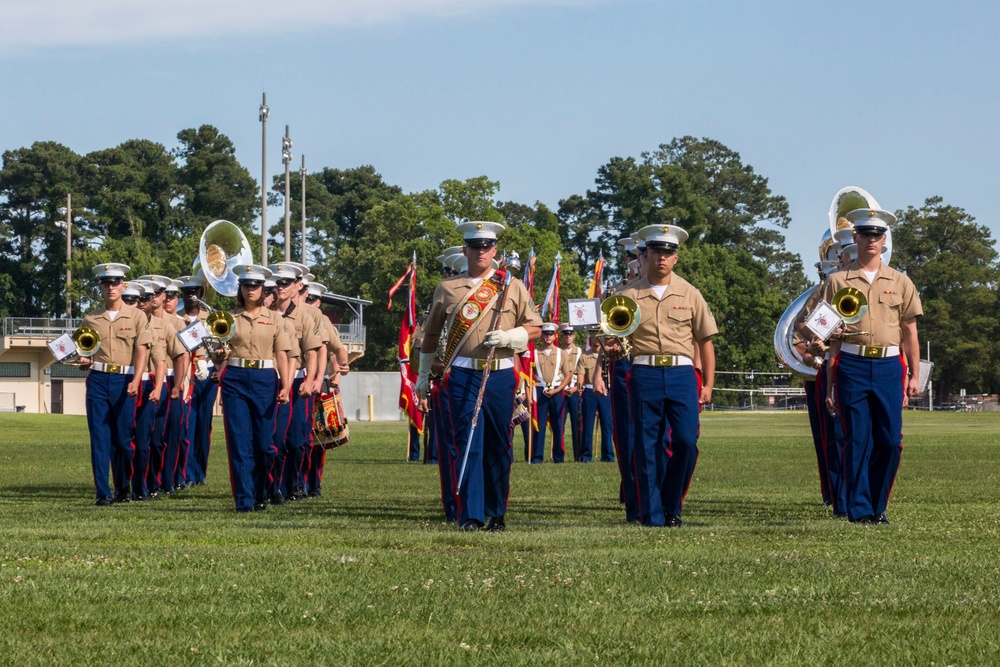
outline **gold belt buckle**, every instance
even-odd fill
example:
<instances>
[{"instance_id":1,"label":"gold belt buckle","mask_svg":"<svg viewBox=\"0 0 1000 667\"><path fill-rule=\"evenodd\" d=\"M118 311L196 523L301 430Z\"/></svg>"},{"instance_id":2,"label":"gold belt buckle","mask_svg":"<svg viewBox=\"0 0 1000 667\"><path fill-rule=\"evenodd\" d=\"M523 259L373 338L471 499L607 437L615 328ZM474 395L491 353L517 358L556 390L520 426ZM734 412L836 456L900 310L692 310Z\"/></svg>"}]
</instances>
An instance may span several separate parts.
<instances>
[{"instance_id":1,"label":"gold belt buckle","mask_svg":"<svg viewBox=\"0 0 1000 667\"><path fill-rule=\"evenodd\" d=\"M116 374L120 373L122 366L115 364L105 364L105 372L112 373Z\"/></svg>"},{"instance_id":2,"label":"gold belt buckle","mask_svg":"<svg viewBox=\"0 0 1000 667\"><path fill-rule=\"evenodd\" d=\"M652 365L655 367L665 367L674 365L673 355L661 354L657 355L652 355Z\"/></svg>"},{"instance_id":3,"label":"gold belt buckle","mask_svg":"<svg viewBox=\"0 0 1000 667\"><path fill-rule=\"evenodd\" d=\"M250 369L258 369L260 366L260 361L255 359L246 359L244 362L245 366L243 367Z\"/></svg>"},{"instance_id":4,"label":"gold belt buckle","mask_svg":"<svg viewBox=\"0 0 1000 667\"><path fill-rule=\"evenodd\" d=\"M884 352L885 348L877 346L865 346L864 351L864 356L867 358L881 358L884 356Z\"/></svg>"}]
</instances>

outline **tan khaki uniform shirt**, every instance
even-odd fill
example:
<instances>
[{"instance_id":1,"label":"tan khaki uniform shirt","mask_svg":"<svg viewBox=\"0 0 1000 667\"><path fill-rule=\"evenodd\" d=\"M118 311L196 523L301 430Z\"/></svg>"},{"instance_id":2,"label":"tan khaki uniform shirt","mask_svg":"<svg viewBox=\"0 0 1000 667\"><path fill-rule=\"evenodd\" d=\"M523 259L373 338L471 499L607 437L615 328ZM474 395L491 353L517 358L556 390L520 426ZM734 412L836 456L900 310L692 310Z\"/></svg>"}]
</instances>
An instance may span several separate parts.
<instances>
[{"instance_id":1,"label":"tan khaki uniform shirt","mask_svg":"<svg viewBox=\"0 0 1000 667\"><path fill-rule=\"evenodd\" d=\"M134 347L138 345L151 346L153 341L147 316L141 311L123 302L113 323L104 307L99 310L86 316L82 322L82 326L93 327L100 336L101 346L97 353L91 358L94 362L124 366L131 366ZM142 369L135 370L141 373Z\"/></svg>"},{"instance_id":2,"label":"tan khaki uniform shirt","mask_svg":"<svg viewBox=\"0 0 1000 667\"><path fill-rule=\"evenodd\" d=\"M291 349L291 343L284 327L282 316L274 311L261 307L255 316L251 317L240 307L231 312L236 323L236 334L229 342L232 351L230 356L248 359L273 360L279 350L287 352Z\"/></svg>"},{"instance_id":3,"label":"tan khaki uniform shirt","mask_svg":"<svg viewBox=\"0 0 1000 667\"><path fill-rule=\"evenodd\" d=\"M576 376L580 372L579 363L583 355L583 350L574 343L563 349L563 356L568 356L571 362L571 369L569 372ZM575 379L570 382L571 385L575 384Z\"/></svg>"},{"instance_id":4,"label":"tan khaki uniform shirt","mask_svg":"<svg viewBox=\"0 0 1000 667\"><path fill-rule=\"evenodd\" d=\"M716 322L701 293L684 279L674 273L661 300L653 291L647 278L640 279L621 293L636 300L640 313L640 324L630 338L633 348L633 355L658 354L681 355L693 358L695 342L712 336L718 333Z\"/></svg>"},{"instance_id":5,"label":"tan khaki uniform shirt","mask_svg":"<svg viewBox=\"0 0 1000 667\"><path fill-rule=\"evenodd\" d=\"M425 334L438 335L458 307L464 303L473 286L477 286L483 281L475 281L466 273L444 279L435 289L430 312L424 325ZM542 322L523 283L516 278L511 281L499 324L499 330L508 330L521 326L541 326ZM485 359L488 355L490 348L484 345L483 341L490 325L494 310L491 308L481 316L474 329L458 352L459 356L481 359ZM513 357L513 349L498 347L495 353L497 359L509 358Z\"/></svg>"},{"instance_id":6,"label":"tan khaki uniform shirt","mask_svg":"<svg viewBox=\"0 0 1000 667\"><path fill-rule=\"evenodd\" d=\"M850 331L869 332L865 334L846 337L840 342L876 346L898 346L901 341L901 323L923 314L921 303L915 287L909 277L884 264L880 266L873 281L870 285L856 260L846 270L831 275L824 284L822 294L826 301L832 303L835 293L846 286L856 288L866 295L868 302L868 311L860 322L845 326Z\"/></svg>"},{"instance_id":7,"label":"tan khaki uniform shirt","mask_svg":"<svg viewBox=\"0 0 1000 667\"><path fill-rule=\"evenodd\" d=\"M167 357L172 360L187 352L183 344L177 336L177 333L187 325L182 318L176 315L165 313L163 318L161 318L166 330L167 344Z\"/></svg>"},{"instance_id":8,"label":"tan khaki uniform shirt","mask_svg":"<svg viewBox=\"0 0 1000 667\"><path fill-rule=\"evenodd\" d=\"M583 354L578 365L577 372L583 374L583 385L591 385L593 384L597 366L597 357L598 359L597 348Z\"/></svg>"},{"instance_id":9,"label":"tan khaki uniform shirt","mask_svg":"<svg viewBox=\"0 0 1000 667\"><path fill-rule=\"evenodd\" d=\"M324 342L321 336L321 325L301 306L288 307L292 312L285 311L282 315L286 322L290 324L294 331L294 336L299 342L301 357L306 352L323 347Z\"/></svg>"},{"instance_id":10,"label":"tan khaki uniform shirt","mask_svg":"<svg viewBox=\"0 0 1000 667\"><path fill-rule=\"evenodd\" d=\"M150 351L147 360L147 367L145 371L151 374L155 373L156 365L162 361L166 361L168 348L167 341L168 332L165 324L161 318L153 316L149 318L149 324L152 340Z\"/></svg>"},{"instance_id":11,"label":"tan khaki uniform shirt","mask_svg":"<svg viewBox=\"0 0 1000 667\"><path fill-rule=\"evenodd\" d=\"M289 319L282 316L279 314L282 325L289 340L290 348L287 354L288 357L297 361L301 358L301 349L300 340L296 333L294 325Z\"/></svg>"},{"instance_id":12,"label":"tan khaki uniform shirt","mask_svg":"<svg viewBox=\"0 0 1000 667\"><path fill-rule=\"evenodd\" d=\"M540 386L543 382L546 388L554 388L559 386L567 375L574 372L576 363L574 354L571 354L555 345L546 346L539 342L536 346L536 359L535 374Z\"/></svg>"}]
</instances>

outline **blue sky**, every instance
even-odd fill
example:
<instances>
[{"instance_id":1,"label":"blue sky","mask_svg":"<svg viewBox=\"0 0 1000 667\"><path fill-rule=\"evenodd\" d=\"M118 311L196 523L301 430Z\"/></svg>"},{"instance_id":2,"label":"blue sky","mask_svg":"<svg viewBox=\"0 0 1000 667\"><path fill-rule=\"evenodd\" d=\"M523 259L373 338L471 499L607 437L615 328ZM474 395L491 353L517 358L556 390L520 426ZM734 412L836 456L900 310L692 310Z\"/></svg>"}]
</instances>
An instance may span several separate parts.
<instances>
[{"instance_id":1,"label":"blue sky","mask_svg":"<svg viewBox=\"0 0 1000 667\"><path fill-rule=\"evenodd\" d=\"M1000 219L994 164L1000 149L1000 48L994 34L1000 23L1000 5L983 2L684 2L641 0L290 0L284 2L200 0L6 0L0 8L0 82L6 95L0 130L0 150L17 148L41 140L58 141L81 153L143 137L173 147L180 129L211 123L234 140L241 163L260 178L260 98L266 90L271 113L268 123L269 173L279 173L283 125L290 125L296 169L304 152L308 169L374 164L387 181L410 191L432 188L445 179L486 175L501 182L501 199L557 206L557 200L592 188L597 169L614 156L636 156L680 135L716 138L735 151L789 201L792 218L787 244L811 266L832 195L845 184L865 187L890 211L940 194L947 203L962 207L998 234Z\"/></svg>"}]
</instances>

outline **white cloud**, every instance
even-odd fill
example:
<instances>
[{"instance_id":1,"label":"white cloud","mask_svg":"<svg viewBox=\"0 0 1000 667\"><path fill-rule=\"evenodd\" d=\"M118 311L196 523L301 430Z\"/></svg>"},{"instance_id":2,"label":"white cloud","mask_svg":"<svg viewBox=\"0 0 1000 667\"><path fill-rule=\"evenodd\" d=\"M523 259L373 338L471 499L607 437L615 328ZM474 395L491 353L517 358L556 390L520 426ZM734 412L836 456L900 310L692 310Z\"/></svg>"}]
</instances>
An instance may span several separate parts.
<instances>
[{"instance_id":1,"label":"white cloud","mask_svg":"<svg viewBox=\"0 0 1000 667\"><path fill-rule=\"evenodd\" d=\"M129 43L191 37L243 35L280 31L289 32L326 26L351 26L393 21L420 15L445 16L477 13L514 5L569 5L592 4L593 0L277 0L94 0L3 0L0 15L1 50L9 51L22 48Z\"/></svg>"}]
</instances>

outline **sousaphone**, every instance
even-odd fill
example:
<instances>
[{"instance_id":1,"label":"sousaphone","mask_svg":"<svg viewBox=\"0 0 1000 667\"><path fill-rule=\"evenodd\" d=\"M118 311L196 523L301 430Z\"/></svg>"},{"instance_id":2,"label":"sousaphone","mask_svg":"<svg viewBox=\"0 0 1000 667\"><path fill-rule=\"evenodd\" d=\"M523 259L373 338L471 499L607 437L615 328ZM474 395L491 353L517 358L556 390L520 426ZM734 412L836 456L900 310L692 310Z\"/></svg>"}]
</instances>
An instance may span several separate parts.
<instances>
[{"instance_id":1,"label":"sousaphone","mask_svg":"<svg viewBox=\"0 0 1000 667\"><path fill-rule=\"evenodd\" d=\"M253 264L252 252L248 240L238 226L226 220L216 220L207 226L201 237L197 263L209 285L221 294L230 297L236 296L238 291L238 278L233 272L233 266Z\"/></svg>"}]
</instances>

